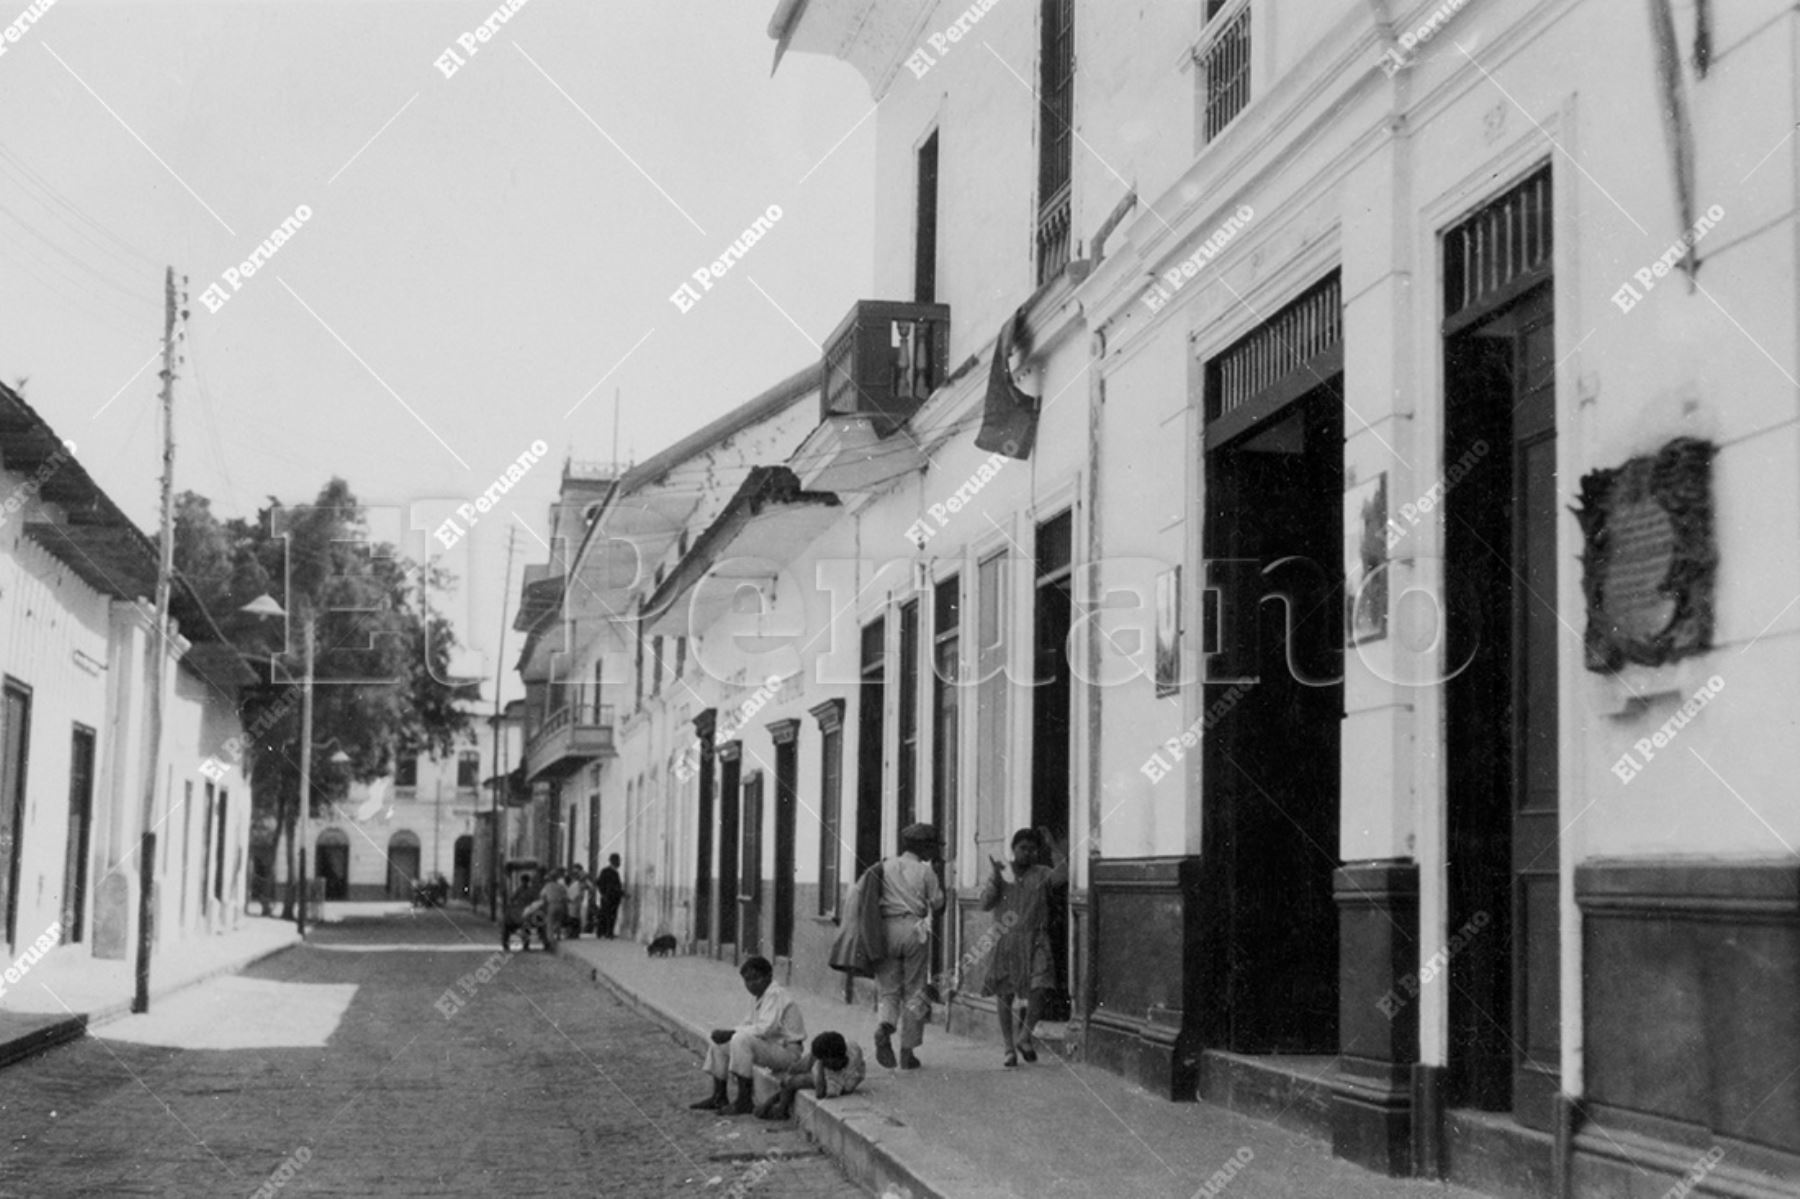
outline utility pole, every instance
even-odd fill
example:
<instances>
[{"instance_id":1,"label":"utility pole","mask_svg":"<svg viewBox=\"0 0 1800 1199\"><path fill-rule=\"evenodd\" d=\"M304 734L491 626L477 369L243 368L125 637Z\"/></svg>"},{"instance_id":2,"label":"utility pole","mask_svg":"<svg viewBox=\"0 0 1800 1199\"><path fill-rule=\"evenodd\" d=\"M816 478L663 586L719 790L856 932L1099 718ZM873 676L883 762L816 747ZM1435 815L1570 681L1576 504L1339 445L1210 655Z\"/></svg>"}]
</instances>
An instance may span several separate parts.
<instances>
[{"instance_id":1,"label":"utility pole","mask_svg":"<svg viewBox=\"0 0 1800 1199\"><path fill-rule=\"evenodd\" d=\"M501 695L505 664L504 651L507 625L506 618L513 554L516 543L516 530L509 525L507 532L507 552L505 581L503 585L500 633L496 654L494 710L493 761L496 781L491 815L490 920L497 920L498 895L503 879L500 826L502 810L501 798L508 782L503 755L503 707Z\"/></svg>"},{"instance_id":2,"label":"utility pole","mask_svg":"<svg viewBox=\"0 0 1800 1199\"><path fill-rule=\"evenodd\" d=\"M162 767L162 730L173 549L173 387L175 375L175 328L178 306L172 265L165 272L165 324L161 395L163 434L160 529L154 602L155 623L150 642L152 653L151 682L148 697L148 728L144 748L145 764L141 822L138 937L132 1012L143 1013L149 1010L150 959L153 934L154 863L156 846L155 809L157 779Z\"/></svg>"},{"instance_id":3,"label":"utility pole","mask_svg":"<svg viewBox=\"0 0 1800 1199\"><path fill-rule=\"evenodd\" d=\"M299 893L295 910L297 932L303 939L306 932L308 889L307 857L310 816L315 634L313 614L309 608L303 615L304 656L304 676L302 698L302 717L299 808L296 814L297 868Z\"/></svg>"}]
</instances>

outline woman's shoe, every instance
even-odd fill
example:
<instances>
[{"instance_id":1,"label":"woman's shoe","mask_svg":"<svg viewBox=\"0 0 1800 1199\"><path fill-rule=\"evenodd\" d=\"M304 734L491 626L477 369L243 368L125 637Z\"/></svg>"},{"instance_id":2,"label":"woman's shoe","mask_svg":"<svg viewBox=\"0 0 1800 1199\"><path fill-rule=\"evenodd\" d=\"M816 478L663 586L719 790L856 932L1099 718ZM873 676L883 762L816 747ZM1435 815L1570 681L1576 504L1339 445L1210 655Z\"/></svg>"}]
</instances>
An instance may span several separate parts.
<instances>
[{"instance_id":1,"label":"woman's shoe","mask_svg":"<svg viewBox=\"0 0 1800 1199\"><path fill-rule=\"evenodd\" d=\"M1020 1039L1018 1046L1019 1055L1028 1063L1034 1063L1038 1060L1035 1039L1028 1034Z\"/></svg>"},{"instance_id":2,"label":"woman's shoe","mask_svg":"<svg viewBox=\"0 0 1800 1199\"><path fill-rule=\"evenodd\" d=\"M1016 1067L1018 1064L1018 1057L1015 1052L1009 1051L1004 1056L1002 1066L1008 1068Z\"/></svg>"}]
</instances>

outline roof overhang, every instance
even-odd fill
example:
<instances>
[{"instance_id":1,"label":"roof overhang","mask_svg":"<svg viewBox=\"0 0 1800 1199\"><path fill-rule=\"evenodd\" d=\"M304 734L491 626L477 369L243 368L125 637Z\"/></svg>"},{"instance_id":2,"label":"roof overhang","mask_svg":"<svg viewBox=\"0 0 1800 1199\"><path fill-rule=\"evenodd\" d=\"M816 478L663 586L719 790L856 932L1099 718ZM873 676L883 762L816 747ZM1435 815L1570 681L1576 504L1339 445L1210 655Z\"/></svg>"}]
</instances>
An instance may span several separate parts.
<instances>
[{"instance_id":1,"label":"roof overhang","mask_svg":"<svg viewBox=\"0 0 1800 1199\"><path fill-rule=\"evenodd\" d=\"M838 519L842 512L836 494L804 489L792 469L778 465L753 467L736 494L649 600L646 633L665 636L697 636L734 609L743 587L749 586L761 591L772 585L780 570Z\"/></svg>"},{"instance_id":2,"label":"roof overhang","mask_svg":"<svg viewBox=\"0 0 1800 1199\"><path fill-rule=\"evenodd\" d=\"M520 596L520 605L513 624L515 631L528 632L539 626L560 607L565 577L560 573L553 573L549 564L533 564L525 567Z\"/></svg>"},{"instance_id":3,"label":"roof overhang","mask_svg":"<svg viewBox=\"0 0 1800 1199\"><path fill-rule=\"evenodd\" d=\"M876 418L865 416L831 416L816 427L798 447L790 461L801 486L810 491L857 494L873 493L885 490L897 479L924 468L928 458L912 433L903 427L883 438L878 432Z\"/></svg>"},{"instance_id":4,"label":"roof overhang","mask_svg":"<svg viewBox=\"0 0 1800 1199\"><path fill-rule=\"evenodd\" d=\"M768 34L777 43L771 70L772 74L789 50L827 55L845 62L862 74L873 96L880 97L904 56L916 46L925 21L938 4L932 0L779 0L768 27Z\"/></svg>"},{"instance_id":5,"label":"roof overhang","mask_svg":"<svg viewBox=\"0 0 1800 1199\"><path fill-rule=\"evenodd\" d=\"M111 598L130 601L149 598L155 594L160 556L158 544L145 535L103 491L74 456L73 444L58 437L47 421L13 390L0 384L0 464L9 472L25 475L37 499L60 510L62 518L28 520L23 531L92 589ZM201 678L227 688L254 682L257 677L224 635L188 581L177 573L171 581L170 612L189 648L181 662Z\"/></svg>"}]
</instances>

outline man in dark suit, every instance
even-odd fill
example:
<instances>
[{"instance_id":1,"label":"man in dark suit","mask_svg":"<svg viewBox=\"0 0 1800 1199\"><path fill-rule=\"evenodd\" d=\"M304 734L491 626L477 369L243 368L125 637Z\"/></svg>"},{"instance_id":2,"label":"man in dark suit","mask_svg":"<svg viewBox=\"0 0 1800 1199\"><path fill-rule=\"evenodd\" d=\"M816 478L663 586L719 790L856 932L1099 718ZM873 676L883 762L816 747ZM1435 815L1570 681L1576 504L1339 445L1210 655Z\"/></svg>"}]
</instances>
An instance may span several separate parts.
<instances>
[{"instance_id":1,"label":"man in dark suit","mask_svg":"<svg viewBox=\"0 0 1800 1199\"><path fill-rule=\"evenodd\" d=\"M618 914L623 896L622 880L619 870L621 856L615 853L609 856L608 865L599 872L597 883L599 899L598 936L613 939Z\"/></svg>"}]
</instances>

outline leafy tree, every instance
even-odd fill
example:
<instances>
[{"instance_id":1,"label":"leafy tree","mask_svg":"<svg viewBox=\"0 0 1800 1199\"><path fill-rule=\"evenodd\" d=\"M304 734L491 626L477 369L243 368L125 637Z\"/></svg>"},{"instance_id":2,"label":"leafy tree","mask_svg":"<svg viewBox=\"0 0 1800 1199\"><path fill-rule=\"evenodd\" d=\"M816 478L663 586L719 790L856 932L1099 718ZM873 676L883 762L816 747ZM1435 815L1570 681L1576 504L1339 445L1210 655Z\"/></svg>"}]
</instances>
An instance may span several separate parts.
<instances>
[{"instance_id":1,"label":"leafy tree","mask_svg":"<svg viewBox=\"0 0 1800 1199\"><path fill-rule=\"evenodd\" d=\"M448 586L448 575L405 560L390 545L370 541L365 512L345 481L333 477L310 506L289 507L272 498L253 521L216 519L205 496L186 491L176 499L175 566L216 616L228 637L254 662L262 681L242 692L240 708L255 817L286 844L288 879L294 878L294 831L298 813L305 631L309 620L314 627L313 754L309 811L315 814L347 780L368 781L391 773L395 745L440 755L449 753L466 727L467 718L454 704L479 686L450 680L449 662L456 638L446 619L426 610L427 591ZM263 593L273 596L287 613L286 621L243 613L241 608ZM284 898L284 916L292 916L292 891ZM330 761L340 751L350 759L343 767Z\"/></svg>"}]
</instances>

